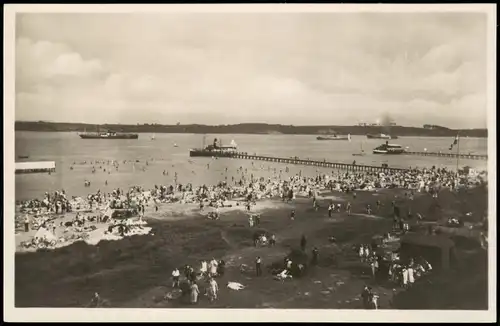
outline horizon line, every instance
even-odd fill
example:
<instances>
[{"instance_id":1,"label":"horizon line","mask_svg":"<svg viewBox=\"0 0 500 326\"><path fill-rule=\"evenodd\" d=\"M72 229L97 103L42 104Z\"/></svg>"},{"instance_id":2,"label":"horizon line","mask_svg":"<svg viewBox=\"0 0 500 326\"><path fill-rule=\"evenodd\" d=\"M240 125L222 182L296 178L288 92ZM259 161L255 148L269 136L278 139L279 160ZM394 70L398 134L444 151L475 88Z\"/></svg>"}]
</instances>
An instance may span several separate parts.
<instances>
[{"instance_id":1,"label":"horizon line","mask_svg":"<svg viewBox=\"0 0 500 326\"><path fill-rule=\"evenodd\" d=\"M361 122L354 124L324 125L301 125L278 123L254 122L248 122L225 124L220 124L216 125L212 124L194 123L165 124L152 122L134 123L125 123L103 122L99 123L81 122L54 121L40 120L15 120L14 123L42 123L65 124L77 124L100 125L118 125L129 126L146 125L169 126L183 126L190 125L211 126L215 127L226 126L251 124L270 125L294 127L329 127L333 126L338 127L394 127L417 128L423 128L423 125L417 126L400 125L386 126L366 123L366 125L360 125ZM440 125L430 123L425 125L437 126L451 130L466 130L489 129L486 127L453 128Z\"/></svg>"}]
</instances>

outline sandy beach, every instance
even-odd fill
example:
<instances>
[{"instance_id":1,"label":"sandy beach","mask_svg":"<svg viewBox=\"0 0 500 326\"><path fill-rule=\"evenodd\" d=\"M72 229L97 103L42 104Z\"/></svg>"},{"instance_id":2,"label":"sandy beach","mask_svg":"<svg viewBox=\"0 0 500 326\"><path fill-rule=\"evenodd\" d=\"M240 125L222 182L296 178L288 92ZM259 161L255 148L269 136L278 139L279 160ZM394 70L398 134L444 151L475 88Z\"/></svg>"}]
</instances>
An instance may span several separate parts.
<instances>
[{"instance_id":1,"label":"sandy beach","mask_svg":"<svg viewBox=\"0 0 500 326\"><path fill-rule=\"evenodd\" d=\"M440 195L438 210L429 194L419 194L411 201L399 190L358 191L355 201L351 194L324 191L318 196L319 210L313 209L311 199L300 196L290 204L278 199L266 199L257 201L250 211L262 215L259 227L249 228L248 215L243 205L219 209L220 220L209 220L196 204L165 204L156 213L152 207L147 208L144 220L152 229L150 235L126 237L115 241L101 241L93 246L82 241L54 250L16 254L16 270L23 271L16 279L16 306L23 307L49 306L54 307L73 307L86 305L94 292L98 292L115 307L186 307L176 300L165 300L164 295L172 293L170 274L173 268L189 264L197 266L200 260L214 257L226 260L226 274L217 280L222 290L216 303L212 303L202 298L197 307L269 308L362 308L358 297L364 285L369 283L380 296L380 309L421 307L431 309L484 309L487 299L479 294L487 285L486 258L479 248L479 240L465 241L477 254L464 254L464 261L475 260L474 278L459 273L444 277L438 273L420 285L405 291L391 284L373 283L369 276L369 268L357 261L351 246L370 242L373 236L383 234L391 229L391 202L397 200L402 207L412 207L414 213L420 212L428 222L443 224L447 217L456 215L468 216L470 223L478 223L482 218L486 205L485 188L478 188L457 194L445 191ZM310 269L305 277L296 280L281 282L273 279L268 268L280 260L298 245L302 233L309 239L307 253L315 245L320 251L319 265ZM276 247L253 247L252 236L256 229L277 234ZM326 208L331 201L353 203L353 213L350 217L344 212L334 214L333 218L329 218ZM254 258L259 255L263 257L265 269L263 277L256 277L253 272ZM371 215L365 214L365 205L377 200L382 201L381 210ZM241 292L225 288L225 282L236 281L246 286ZM424 292L417 290L429 282L441 282L439 286ZM296 219L290 222L290 212L293 208L296 212ZM337 242L333 244L328 241L329 236L335 236ZM248 270L241 272L241 264L248 266ZM463 284L463 290L457 289L456 284ZM44 294L50 290L53 295L48 297ZM457 296L457 291L468 295ZM435 299L436 291L441 295Z\"/></svg>"}]
</instances>

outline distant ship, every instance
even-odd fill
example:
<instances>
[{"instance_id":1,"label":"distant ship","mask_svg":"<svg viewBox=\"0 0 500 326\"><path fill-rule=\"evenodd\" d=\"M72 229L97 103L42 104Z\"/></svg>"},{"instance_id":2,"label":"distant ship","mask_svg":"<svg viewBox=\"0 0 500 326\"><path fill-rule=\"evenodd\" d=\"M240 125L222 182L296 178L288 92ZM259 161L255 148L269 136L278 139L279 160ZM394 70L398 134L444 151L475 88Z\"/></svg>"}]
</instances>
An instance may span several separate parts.
<instances>
[{"instance_id":1,"label":"distant ship","mask_svg":"<svg viewBox=\"0 0 500 326\"><path fill-rule=\"evenodd\" d=\"M118 133L110 131L106 131L108 132L101 132L87 133L79 134L79 136L83 139L138 139L138 134L126 133Z\"/></svg>"},{"instance_id":2,"label":"distant ship","mask_svg":"<svg viewBox=\"0 0 500 326\"><path fill-rule=\"evenodd\" d=\"M228 157L233 155L237 153L237 146L234 140L232 140L231 144L227 146L222 146L220 139L219 141L215 138L212 145L204 146L204 145L200 148L196 149L192 149L188 152L190 157L214 157L212 158L221 157Z\"/></svg>"},{"instance_id":3,"label":"distant ship","mask_svg":"<svg viewBox=\"0 0 500 326\"><path fill-rule=\"evenodd\" d=\"M151 137L151 140L155 140L155 135L154 133Z\"/></svg>"},{"instance_id":4,"label":"distant ship","mask_svg":"<svg viewBox=\"0 0 500 326\"><path fill-rule=\"evenodd\" d=\"M379 134L368 134L366 135L368 139L389 139L387 140L394 139L398 139L398 137L394 135L390 135L381 133Z\"/></svg>"},{"instance_id":5,"label":"distant ship","mask_svg":"<svg viewBox=\"0 0 500 326\"><path fill-rule=\"evenodd\" d=\"M375 154L402 154L406 151L405 150L401 145L395 144L389 144L387 141L386 143L379 146L374 149L373 152Z\"/></svg>"},{"instance_id":6,"label":"distant ship","mask_svg":"<svg viewBox=\"0 0 500 326\"><path fill-rule=\"evenodd\" d=\"M319 136L315 139L320 140L350 140L350 134L349 134L346 136L340 136L335 134L333 135L323 136Z\"/></svg>"}]
</instances>

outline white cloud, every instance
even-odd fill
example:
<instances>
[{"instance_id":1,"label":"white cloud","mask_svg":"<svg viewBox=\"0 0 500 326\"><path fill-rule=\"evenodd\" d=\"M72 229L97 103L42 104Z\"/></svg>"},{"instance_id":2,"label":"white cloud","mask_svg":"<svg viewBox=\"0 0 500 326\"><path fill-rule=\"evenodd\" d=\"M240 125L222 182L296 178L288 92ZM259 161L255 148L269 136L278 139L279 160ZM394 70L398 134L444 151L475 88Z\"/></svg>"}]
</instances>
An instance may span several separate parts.
<instances>
[{"instance_id":1,"label":"white cloud","mask_svg":"<svg viewBox=\"0 0 500 326\"><path fill-rule=\"evenodd\" d=\"M485 79L486 75L484 21L475 16L431 15L390 16L337 14L299 15L105 15L25 15L19 19L16 55L17 118L68 121L148 122L169 123L180 120L186 123L234 123L250 121L290 124L350 124L364 119L373 120L386 112L409 124L432 123L460 126L485 126Z\"/></svg>"}]
</instances>

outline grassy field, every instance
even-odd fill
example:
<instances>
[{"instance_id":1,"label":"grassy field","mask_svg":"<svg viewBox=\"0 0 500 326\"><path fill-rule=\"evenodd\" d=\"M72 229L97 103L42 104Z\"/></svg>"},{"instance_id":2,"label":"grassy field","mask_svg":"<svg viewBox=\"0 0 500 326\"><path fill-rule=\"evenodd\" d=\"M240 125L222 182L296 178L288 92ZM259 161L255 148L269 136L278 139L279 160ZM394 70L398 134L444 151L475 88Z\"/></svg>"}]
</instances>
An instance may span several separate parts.
<instances>
[{"instance_id":1,"label":"grassy field","mask_svg":"<svg viewBox=\"0 0 500 326\"><path fill-rule=\"evenodd\" d=\"M458 194L443 193L437 202L428 195L419 195L412 202L398 190L385 190L377 193L359 192L355 200L349 195L335 193L340 197L353 203L353 216L337 212L329 219L326 208L327 200L320 201L320 211L312 210L311 199L299 199L288 208L264 211L259 228L277 234L277 244L274 248L252 246L253 229L249 229L246 213L236 211L223 215L219 221L211 221L201 217L172 221L153 219L149 221L155 235L130 237L119 241L102 242L93 247L81 242L53 251L16 254L15 267L15 307L77 307L86 305L94 292L109 300L112 307L185 307L183 303L161 299L170 290L172 269L188 263L198 266L201 259L221 258L226 261L226 274L217 281L221 289L218 302L211 303L203 296L197 307L267 308L361 308L359 297L364 284L370 284L380 296L381 308L417 309L487 309L487 253L480 250L476 241L464 241L464 237L455 239L462 262L456 269L444 275L437 274L419 282L411 289L404 292L390 284L375 283L368 276L368 267L360 264L351 248L354 244L369 243L372 236L389 231L392 225L390 202L399 201L404 217L409 206L414 216L417 212L429 221L441 221L449 216L463 216L470 211L468 219L479 222L487 207L485 188ZM306 252L310 255L313 245L319 248L319 265L309 269L304 277L283 282L274 280L266 267L284 258L292 249L298 248L302 233L308 240ZM377 199L384 204L376 216L363 215L366 202L374 207ZM264 275L255 277L254 261L257 256L263 257ZM228 281L239 282L247 287L241 291L234 291L224 287ZM291 208L296 210L296 221L290 221L289 217ZM250 266L247 272L240 272L241 263ZM328 241L328 236L336 236L337 244ZM203 292L204 284L199 288Z\"/></svg>"}]
</instances>

